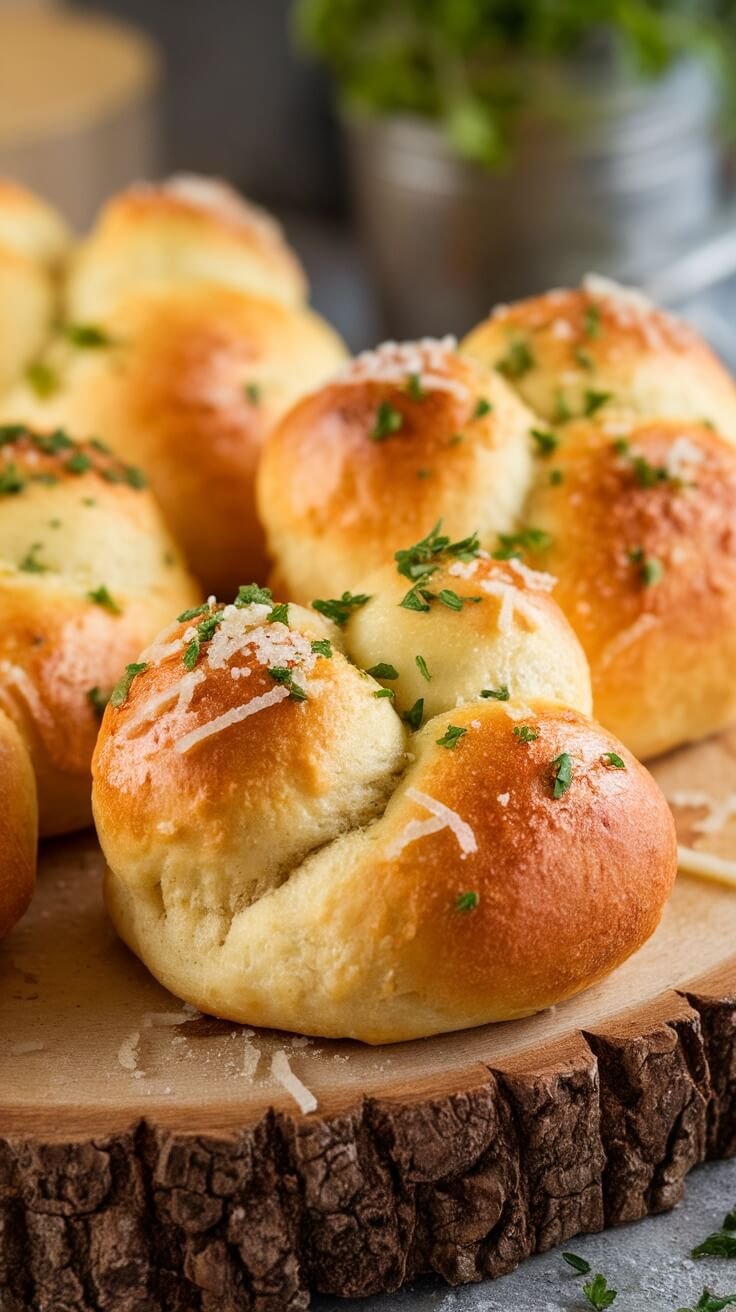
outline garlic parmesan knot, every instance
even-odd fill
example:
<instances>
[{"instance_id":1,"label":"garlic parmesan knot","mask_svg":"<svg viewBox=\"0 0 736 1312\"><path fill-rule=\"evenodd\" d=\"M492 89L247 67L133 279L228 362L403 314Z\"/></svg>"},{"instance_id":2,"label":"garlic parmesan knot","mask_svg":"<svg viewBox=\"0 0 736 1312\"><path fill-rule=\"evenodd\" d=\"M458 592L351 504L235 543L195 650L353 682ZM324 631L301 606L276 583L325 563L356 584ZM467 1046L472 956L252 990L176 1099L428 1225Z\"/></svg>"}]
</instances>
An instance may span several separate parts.
<instances>
[{"instance_id":1,"label":"garlic parmesan knot","mask_svg":"<svg viewBox=\"0 0 736 1312\"><path fill-rule=\"evenodd\" d=\"M272 578L282 595L302 601L329 588L360 587L371 573L390 562L397 542L416 540L440 519L446 533L459 538L471 524L488 556L556 577L555 599L579 638L591 670L596 714L640 757L646 758L725 728L736 714L736 387L728 372L691 329L653 306L642 294L593 275L579 289L556 291L497 310L458 346L451 338L382 346L359 357L326 385L302 400L282 419L265 444L258 479L258 503L274 565ZM500 572L481 587L504 588Z\"/></svg>"},{"instance_id":2,"label":"garlic parmesan knot","mask_svg":"<svg viewBox=\"0 0 736 1312\"><path fill-rule=\"evenodd\" d=\"M119 933L167 988L205 1011L246 1023L379 1044L525 1015L553 1004L604 975L639 946L655 928L675 873L675 838L668 808L652 779L618 741L590 720L590 685L582 650L551 596L550 576L482 552L475 533L452 541L439 524L356 592L312 599L312 607L275 601L267 589L249 584L227 605L214 600L187 611L126 669L106 709L93 764L93 812L107 861L106 902Z\"/></svg>"}]
</instances>

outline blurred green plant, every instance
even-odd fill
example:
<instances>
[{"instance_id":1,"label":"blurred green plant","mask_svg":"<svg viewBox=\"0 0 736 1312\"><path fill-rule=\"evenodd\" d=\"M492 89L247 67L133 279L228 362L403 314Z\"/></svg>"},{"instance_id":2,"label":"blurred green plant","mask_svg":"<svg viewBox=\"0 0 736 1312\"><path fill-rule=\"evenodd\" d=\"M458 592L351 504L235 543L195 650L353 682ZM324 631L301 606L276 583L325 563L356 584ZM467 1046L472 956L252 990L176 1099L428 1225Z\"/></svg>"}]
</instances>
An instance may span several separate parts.
<instances>
[{"instance_id":1,"label":"blurred green plant","mask_svg":"<svg viewBox=\"0 0 736 1312\"><path fill-rule=\"evenodd\" d=\"M299 40L330 67L346 109L376 114L413 113L437 121L460 156L496 168L508 157L513 138L513 122L519 107L530 102L534 89L527 74L529 61L571 61L586 55L618 61L646 77L658 77L684 54L698 53L711 59L721 74L728 63L731 76L723 79L725 91L736 66L734 35L736 0L297 0L295 15Z\"/></svg>"}]
</instances>

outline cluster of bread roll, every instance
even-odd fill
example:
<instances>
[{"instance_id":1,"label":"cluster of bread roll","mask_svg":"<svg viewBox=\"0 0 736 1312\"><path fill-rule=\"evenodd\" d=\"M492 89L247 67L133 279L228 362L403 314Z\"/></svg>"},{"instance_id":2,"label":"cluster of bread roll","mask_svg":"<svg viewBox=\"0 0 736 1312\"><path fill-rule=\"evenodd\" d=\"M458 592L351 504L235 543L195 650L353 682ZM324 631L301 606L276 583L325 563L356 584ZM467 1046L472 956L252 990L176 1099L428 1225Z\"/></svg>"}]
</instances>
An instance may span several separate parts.
<instances>
[{"instance_id":1,"label":"cluster of bread roll","mask_svg":"<svg viewBox=\"0 0 736 1312\"><path fill-rule=\"evenodd\" d=\"M189 177L133 189L109 203L91 236L67 256L66 276L47 273L49 235L27 256L48 289L41 333L9 360L0 413L0 750L12 764L10 887L0 886L0 931L28 899L35 817L30 759L38 788L42 833L58 833L87 823L92 755L94 820L108 863L105 899L120 934L166 986L204 1010L245 1022L381 1043L530 1014L598 980L643 943L657 924L676 871L675 827L664 799L640 758L716 731L736 716L736 386L702 341L639 296L600 279L498 310L466 339L387 344L347 362L340 340L305 304L305 276L273 224L223 185Z\"/></svg>"}]
</instances>

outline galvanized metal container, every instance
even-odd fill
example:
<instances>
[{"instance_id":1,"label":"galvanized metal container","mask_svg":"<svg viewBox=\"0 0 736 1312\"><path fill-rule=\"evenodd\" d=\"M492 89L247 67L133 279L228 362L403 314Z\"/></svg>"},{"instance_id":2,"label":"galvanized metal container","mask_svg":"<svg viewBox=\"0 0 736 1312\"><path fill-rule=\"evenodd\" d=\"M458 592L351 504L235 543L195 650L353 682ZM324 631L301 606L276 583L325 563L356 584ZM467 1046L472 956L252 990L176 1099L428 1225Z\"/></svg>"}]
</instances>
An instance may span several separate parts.
<instances>
[{"instance_id":1,"label":"galvanized metal container","mask_svg":"<svg viewBox=\"0 0 736 1312\"><path fill-rule=\"evenodd\" d=\"M722 200L722 154L717 127L718 95L714 77L706 66L694 60L677 65L660 80L628 83L608 69L539 66L525 70L536 90L534 104L519 118L510 165L495 172L460 161L431 121L406 117L348 118L345 126L359 232L382 298L386 331L401 337L465 330L485 314L492 303L531 293L549 285L574 283L589 269L640 280L709 225Z\"/></svg>"}]
</instances>

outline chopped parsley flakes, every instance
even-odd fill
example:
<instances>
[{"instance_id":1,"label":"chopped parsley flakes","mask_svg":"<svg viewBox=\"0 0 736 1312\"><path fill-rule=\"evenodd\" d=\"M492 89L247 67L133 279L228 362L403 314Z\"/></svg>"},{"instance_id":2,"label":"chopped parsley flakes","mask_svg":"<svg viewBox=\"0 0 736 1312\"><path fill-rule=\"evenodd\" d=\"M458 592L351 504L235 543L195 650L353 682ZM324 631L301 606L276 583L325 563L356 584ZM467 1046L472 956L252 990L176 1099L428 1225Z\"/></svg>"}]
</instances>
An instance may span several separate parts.
<instances>
[{"instance_id":1,"label":"chopped parsley flakes","mask_svg":"<svg viewBox=\"0 0 736 1312\"><path fill-rule=\"evenodd\" d=\"M411 730L416 731L421 727L424 711L424 698L418 698L411 708L403 714L403 720L408 725Z\"/></svg>"},{"instance_id":2,"label":"chopped parsley flakes","mask_svg":"<svg viewBox=\"0 0 736 1312\"><path fill-rule=\"evenodd\" d=\"M366 671L372 678L392 680L398 679L399 675L395 667L388 663L380 662Z\"/></svg>"},{"instance_id":3,"label":"chopped parsley flakes","mask_svg":"<svg viewBox=\"0 0 736 1312\"><path fill-rule=\"evenodd\" d=\"M558 800L568 791L571 785L573 774L573 761L568 753L562 752L551 764L551 776L553 784L553 797Z\"/></svg>"},{"instance_id":4,"label":"chopped parsley flakes","mask_svg":"<svg viewBox=\"0 0 736 1312\"><path fill-rule=\"evenodd\" d=\"M496 370L509 380L516 380L521 378L535 366L535 360L529 344L523 340L519 339L512 342L508 350L507 355L497 362Z\"/></svg>"},{"instance_id":5,"label":"chopped parsley flakes","mask_svg":"<svg viewBox=\"0 0 736 1312\"><path fill-rule=\"evenodd\" d=\"M478 907L480 899L478 893L474 891L469 891L458 894L454 904L455 911L461 913L468 913L473 911Z\"/></svg>"},{"instance_id":6,"label":"chopped parsley flakes","mask_svg":"<svg viewBox=\"0 0 736 1312\"><path fill-rule=\"evenodd\" d=\"M317 600L312 601L312 608L341 627L346 624L353 611L365 605L372 598L367 594L352 594L346 590L339 599Z\"/></svg>"},{"instance_id":7,"label":"chopped parsley flakes","mask_svg":"<svg viewBox=\"0 0 736 1312\"><path fill-rule=\"evenodd\" d=\"M529 743L534 741L539 738L539 730L531 726L525 724L523 725L515 725L513 729L513 734L520 742Z\"/></svg>"},{"instance_id":8,"label":"chopped parsley flakes","mask_svg":"<svg viewBox=\"0 0 736 1312\"><path fill-rule=\"evenodd\" d=\"M127 700L132 684L136 677L145 671L148 667L146 662L127 664L125 671L113 689L110 699L110 704L115 708L120 708Z\"/></svg>"},{"instance_id":9,"label":"chopped parsley flakes","mask_svg":"<svg viewBox=\"0 0 736 1312\"><path fill-rule=\"evenodd\" d=\"M85 349L95 349L112 346L114 341L105 330L94 324L80 324L70 323L65 326L64 331L66 338L76 347Z\"/></svg>"},{"instance_id":10,"label":"chopped parsley flakes","mask_svg":"<svg viewBox=\"0 0 736 1312\"><path fill-rule=\"evenodd\" d=\"M101 585L96 589L88 591L87 596L92 603L103 608L116 615L120 615L122 612L121 608L111 595L106 585Z\"/></svg>"},{"instance_id":11,"label":"chopped parsley flakes","mask_svg":"<svg viewBox=\"0 0 736 1312\"><path fill-rule=\"evenodd\" d=\"M538 454L542 456L547 456L551 454L555 451L559 444L560 440L558 436L550 431L537 428L532 428L530 431L532 437L537 445Z\"/></svg>"},{"instance_id":12,"label":"chopped parsley flakes","mask_svg":"<svg viewBox=\"0 0 736 1312\"><path fill-rule=\"evenodd\" d=\"M481 690L480 695L482 698L500 701L507 701L511 698L508 686L504 684L495 689L485 689Z\"/></svg>"},{"instance_id":13,"label":"chopped parsley flakes","mask_svg":"<svg viewBox=\"0 0 736 1312\"><path fill-rule=\"evenodd\" d=\"M379 405L374 424L369 434L372 441L379 442L384 441L396 432L400 431L403 425L403 414L391 406L389 402L384 400Z\"/></svg>"},{"instance_id":14,"label":"chopped parsley flakes","mask_svg":"<svg viewBox=\"0 0 736 1312\"><path fill-rule=\"evenodd\" d=\"M333 655L333 650L331 642L327 639L319 639L311 641L311 651L315 654L320 655L327 659L331 659Z\"/></svg>"},{"instance_id":15,"label":"chopped parsley flakes","mask_svg":"<svg viewBox=\"0 0 736 1312\"><path fill-rule=\"evenodd\" d=\"M441 746L450 750L454 750L462 737L466 735L468 731L466 728L453 725L449 725L446 730L445 734L440 738L436 740L437 745Z\"/></svg>"},{"instance_id":16,"label":"chopped parsley flakes","mask_svg":"<svg viewBox=\"0 0 736 1312\"><path fill-rule=\"evenodd\" d=\"M431 681L431 675L428 669L426 661L424 657L420 655L415 655L415 662L423 678L427 681Z\"/></svg>"}]
</instances>

